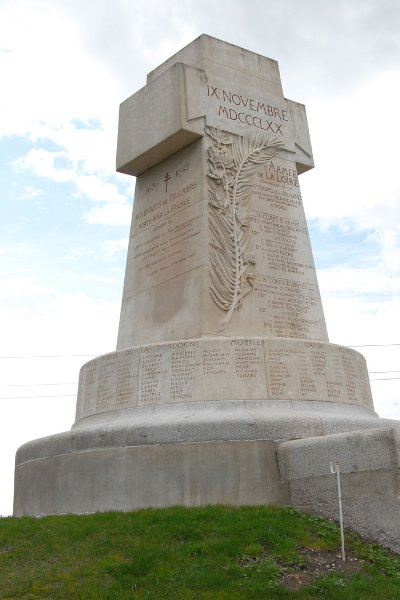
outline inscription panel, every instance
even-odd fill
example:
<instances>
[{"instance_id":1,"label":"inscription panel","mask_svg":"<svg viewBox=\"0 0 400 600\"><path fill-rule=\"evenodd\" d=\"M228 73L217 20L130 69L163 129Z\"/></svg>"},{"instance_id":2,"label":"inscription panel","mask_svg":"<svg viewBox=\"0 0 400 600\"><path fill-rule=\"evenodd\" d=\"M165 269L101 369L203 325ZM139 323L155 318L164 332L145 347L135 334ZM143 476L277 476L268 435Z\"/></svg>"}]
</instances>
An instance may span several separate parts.
<instances>
[{"instance_id":1,"label":"inscription panel","mask_svg":"<svg viewBox=\"0 0 400 600\"><path fill-rule=\"evenodd\" d=\"M222 344L219 340L197 341L188 341L144 347L141 350L140 356L138 405L183 402L195 402L211 400L226 400L265 399L266 389L264 354L264 340L234 338Z\"/></svg>"},{"instance_id":2,"label":"inscription panel","mask_svg":"<svg viewBox=\"0 0 400 600\"><path fill-rule=\"evenodd\" d=\"M275 337L280 337L324 339L325 328L319 317L319 309L321 305L321 301L317 284L297 282L287 278L257 275L254 281L254 290L256 297L254 303L259 314L263 315L263 328L266 334ZM311 334L316 331L316 336Z\"/></svg>"},{"instance_id":3,"label":"inscription panel","mask_svg":"<svg viewBox=\"0 0 400 600\"><path fill-rule=\"evenodd\" d=\"M103 355L85 364L81 369L78 393L76 416L76 420L95 414L137 406L138 376L138 352L134 349L129 349L121 352L115 352Z\"/></svg>"},{"instance_id":4,"label":"inscription panel","mask_svg":"<svg viewBox=\"0 0 400 600\"><path fill-rule=\"evenodd\" d=\"M290 340L237 337L189 340L178 342L143 346L104 355L84 365L81 370L76 416L77 420L95 414L126 408L177 403L216 401L276 400L287 401L293 400L322 401L353 404L373 409L367 369L364 358L359 353L347 348L317 341Z\"/></svg>"},{"instance_id":5,"label":"inscription panel","mask_svg":"<svg viewBox=\"0 0 400 600\"><path fill-rule=\"evenodd\" d=\"M200 182L198 170L199 166L196 148L189 148L166 160L158 166L151 169L137 179L129 249L127 275L133 278L130 289L134 295L194 268L202 263L199 238L201 229L202 207L200 199Z\"/></svg>"},{"instance_id":6,"label":"inscription panel","mask_svg":"<svg viewBox=\"0 0 400 600\"><path fill-rule=\"evenodd\" d=\"M208 150L209 234L210 275L210 298L221 311L219 331L232 335L238 335L240 331L253 334L262 330L265 336L328 340L325 322L312 253L300 192L295 163L286 158L287 153L281 142L226 135L218 129L206 128L206 132L211 141Z\"/></svg>"},{"instance_id":7,"label":"inscription panel","mask_svg":"<svg viewBox=\"0 0 400 600\"><path fill-rule=\"evenodd\" d=\"M288 150L294 150L294 137L292 115L284 98L270 95L256 87L234 83L224 80L215 78L206 85L205 93L206 97L206 104L207 124L233 133L242 134L246 132L254 135L259 133L282 140Z\"/></svg>"},{"instance_id":8,"label":"inscription panel","mask_svg":"<svg viewBox=\"0 0 400 600\"><path fill-rule=\"evenodd\" d=\"M261 330L265 336L328 340L326 328L294 159L294 143L293 116L285 100L260 93L256 86L244 86L219 79L207 82L207 122L206 133L212 140L208 152L208 175L210 227L210 298L221 311L218 331L224 331L227 335L252 334Z\"/></svg>"},{"instance_id":9,"label":"inscription panel","mask_svg":"<svg viewBox=\"0 0 400 600\"><path fill-rule=\"evenodd\" d=\"M254 271L252 309L256 311L261 318L263 331L266 336L327 340L327 335L321 300L296 171L294 163L280 156L276 156L259 169L254 179L252 203L250 219L251 233L250 244L254 257Z\"/></svg>"},{"instance_id":10,"label":"inscription panel","mask_svg":"<svg viewBox=\"0 0 400 600\"><path fill-rule=\"evenodd\" d=\"M268 390L270 399L283 400L318 400L342 403L355 404L369 408L373 408L367 369L364 358L353 350L339 346L317 342L300 342L293 343L281 340L268 340L266 347L266 359L268 378Z\"/></svg>"}]
</instances>

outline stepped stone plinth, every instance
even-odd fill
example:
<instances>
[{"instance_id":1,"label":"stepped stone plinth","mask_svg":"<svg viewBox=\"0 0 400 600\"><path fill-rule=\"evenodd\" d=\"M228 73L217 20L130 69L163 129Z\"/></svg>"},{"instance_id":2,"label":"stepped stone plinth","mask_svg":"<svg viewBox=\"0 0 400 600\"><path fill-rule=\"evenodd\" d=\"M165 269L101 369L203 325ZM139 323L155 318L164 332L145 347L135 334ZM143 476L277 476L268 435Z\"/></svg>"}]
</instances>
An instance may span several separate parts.
<instances>
[{"instance_id":1,"label":"stepped stone plinth","mask_svg":"<svg viewBox=\"0 0 400 600\"><path fill-rule=\"evenodd\" d=\"M117 170L137 177L117 347L115 351L87 362L81 369L75 422L72 430L28 443L18 450L16 465L15 514L34 515L174 505L288 503L290 489L281 477L276 450L278 443L381 427L382 423L374 412L365 359L355 350L329 343L297 175L314 166L304 105L284 98L277 62L203 34L148 75L147 85L121 104L118 137Z\"/></svg>"}]
</instances>

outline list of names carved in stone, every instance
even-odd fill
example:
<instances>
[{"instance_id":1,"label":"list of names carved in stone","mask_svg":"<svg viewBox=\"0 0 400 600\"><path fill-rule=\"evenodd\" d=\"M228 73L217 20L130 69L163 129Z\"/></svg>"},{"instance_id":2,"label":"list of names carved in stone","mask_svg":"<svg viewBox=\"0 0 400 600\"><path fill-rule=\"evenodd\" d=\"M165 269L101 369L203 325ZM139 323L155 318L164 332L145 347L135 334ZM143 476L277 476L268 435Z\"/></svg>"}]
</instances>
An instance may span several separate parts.
<instances>
[{"instance_id":1,"label":"list of names carved in stone","mask_svg":"<svg viewBox=\"0 0 400 600\"><path fill-rule=\"evenodd\" d=\"M257 346L249 347L243 347L235 348L235 365L236 375L242 379L253 378L253 379L257 377L260 371L260 367L264 368L264 362L263 357Z\"/></svg>"},{"instance_id":2,"label":"list of names carved in stone","mask_svg":"<svg viewBox=\"0 0 400 600\"><path fill-rule=\"evenodd\" d=\"M294 281L287 278L272 276L257 276L254 282L254 289L258 302L258 310L263 316L263 326L265 334L278 337L310 338L319 339L322 334L321 329L321 301L318 286L311 283Z\"/></svg>"},{"instance_id":3,"label":"list of names carved in stone","mask_svg":"<svg viewBox=\"0 0 400 600\"><path fill-rule=\"evenodd\" d=\"M79 419L96 412L96 407L95 403L97 386L98 360L94 360L86 365L85 369L81 371L80 378L79 392L77 406L77 412L80 411Z\"/></svg>"},{"instance_id":4,"label":"list of names carved in stone","mask_svg":"<svg viewBox=\"0 0 400 600\"><path fill-rule=\"evenodd\" d=\"M254 291L258 310L264 318L263 322L264 334L279 337L290 337L326 340L326 331L307 226L305 219L295 165L291 162L278 156L267 162L264 168L260 168L254 180L252 208L250 218L251 233L250 246L255 259Z\"/></svg>"},{"instance_id":5,"label":"list of names carved in stone","mask_svg":"<svg viewBox=\"0 0 400 600\"><path fill-rule=\"evenodd\" d=\"M134 348L100 357L86 364L81 372L77 414L78 419L94 414L129 407L162 404L226 400L324 400L373 407L367 371L364 358L353 350L317 341L310 341L252 338L239 337L226 340L210 339L206 341L192 340Z\"/></svg>"},{"instance_id":6,"label":"list of names carved in stone","mask_svg":"<svg viewBox=\"0 0 400 600\"><path fill-rule=\"evenodd\" d=\"M134 267L135 275L134 294L138 293L170 279L193 268L198 246L198 238L201 228L201 206L198 200L199 185L194 165L193 151L188 151L185 155L180 153L181 159L174 157L164 162L163 166L156 167L138 179L132 221L132 235L129 259Z\"/></svg>"},{"instance_id":7,"label":"list of names carved in stone","mask_svg":"<svg viewBox=\"0 0 400 600\"><path fill-rule=\"evenodd\" d=\"M308 234L306 222L282 217L272 214L257 210L252 210L251 217L252 232L254 239L254 248L258 267L263 273L279 272L279 275L288 274L304 276L310 271L314 272L315 268L312 260L305 260L304 248L308 240Z\"/></svg>"},{"instance_id":8,"label":"list of names carved in stone","mask_svg":"<svg viewBox=\"0 0 400 600\"><path fill-rule=\"evenodd\" d=\"M193 402L224 399L228 397L232 400L251 398L264 399L266 394L265 368L263 340L255 340L239 338L233 338L228 345L220 345L217 341L204 344L194 341L181 342L165 345L159 345L141 353L140 365L138 405L166 403Z\"/></svg>"},{"instance_id":9,"label":"list of names carved in stone","mask_svg":"<svg viewBox=\"0 0 400 600\"><path fill-rule=\"evenodd\" d=\"M164 356L161 350L159 351L142 351L140 354L139 381L138 405L147 404L159 404L162 400L161 396L162 390L161 384L168 372L165 363Z\"/></svg>"},{"instance_id":10,"label":"list of names carved in stone","mask_svg":"<svg viewBox=\"0 0 400 600\"><path fill-rule=\"evenodd\" d=\"M356 375L360 391L361 402L365 407L369 408L373 408L373 402L367 368L365 358L360 354L356 353L355 357L356 367Z\"/></svg>"},{"instance_id":11,"label":"list of names carved in stone","mask_svg":"<svg viewBox=\"0 0 400 600\"><path fill-rule=\"evenodd\" d=\"M132 399L136 391L136 387L135 383L137 378L137 373L135 373L135 363L132 361L134 353L131 349L124 352L124 357L117 361L116 368L116 389L115 404L116 408L126 408L132 404Z\"/></svg>"},{"instance_id":12,"label":"list of names carved in stone","mask_svg":"<svg viewBox=\"0 0 400 600\"><path fill-rule=\"evenodd\" d=\"M128 407L136 405L138 360L137 353L131 349L123 352L107 354L91 361L84 366L81 371L77 409L78 418L83 418L90 415Z\"/></svg>"},{"instance_id":13,"label":"list of names carved in stone","mask_svg":"<svg viewBox=\"0 0 400 600\"><path fill-rule=\"evenodd\" d=\"M196 347L179 349L172 351L170 361L170 372L171 376L169 402L177 402L192 401L194 394L194 388L201 364L201 354L197 345Z\"/></svg>"},{"instance_id":14,"label":"list of names carved in stone","mask_svg":"<svg viewBox=\"0 0 400 600\"><path fill-rule=\"evenodd\" d=\"M268 344L267 355L267 362L269 373L268 381L270 397L275 399L322 400L326 399L337 402L371 406L371 398L365 365L362 364L362 357L358 358L351 350L338 346L331 346L318 342L300 342L295 345L271 340Z\"/></svg>"}]
</instances>

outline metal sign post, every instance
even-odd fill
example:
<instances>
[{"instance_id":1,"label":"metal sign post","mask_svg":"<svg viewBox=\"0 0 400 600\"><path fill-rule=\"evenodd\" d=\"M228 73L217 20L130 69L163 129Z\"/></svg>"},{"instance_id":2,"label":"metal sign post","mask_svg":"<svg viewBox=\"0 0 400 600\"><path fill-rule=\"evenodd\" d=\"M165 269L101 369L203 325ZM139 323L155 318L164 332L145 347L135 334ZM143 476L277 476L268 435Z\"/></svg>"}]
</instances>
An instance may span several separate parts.
<instances>
[{"instance_id":1,"label":"metal sign post","mask_svg":"<svg viewBox=\"0 0 400 600\"><path fill-rule=\"evenodd\" d=\"M342 560L345 561L344 535L343 519L342 508L341 489L340 482L340 471L339 464L337 461L334 468L332 461L330 464L331 473L336 474L337 478L338 501L339 505L339 518L340 522L341 540L341 546Z\"/></svg>"}]
</instances>

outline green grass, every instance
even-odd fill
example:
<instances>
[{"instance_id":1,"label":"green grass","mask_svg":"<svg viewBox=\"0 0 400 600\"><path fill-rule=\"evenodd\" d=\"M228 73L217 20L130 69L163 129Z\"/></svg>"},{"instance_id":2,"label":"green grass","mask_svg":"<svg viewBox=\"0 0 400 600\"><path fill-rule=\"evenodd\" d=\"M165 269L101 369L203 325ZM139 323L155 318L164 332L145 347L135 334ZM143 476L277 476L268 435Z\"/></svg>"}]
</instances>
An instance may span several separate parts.
<instances>
[{"instance_id":1,"label":"green grass","mask_svg":"<svg viewBox=\"0 0 400 600\"><path fill-rule=\"evenodd\" d=\"M227 600L276 599L398 600L400 596L400 558L375 545L365 543L353 534L347 533L346 545L357 556L366 560L362 571L351 575L338 573L320 577L309 585L296 591L289 591L280 584L280 572L288 565L294 569L305 563L298 551L301 547L319 550L339 549L339 531L335 524L311 515L301 514L290 508L258 507L233 508L214 506L188 509L178 507L159 510L144 510L132 513L106 513L82 516L61 516L38 519L25 517L0 519L0 599L66 599L83 600L194 599Z\"/></svg>"}]
</instances>

